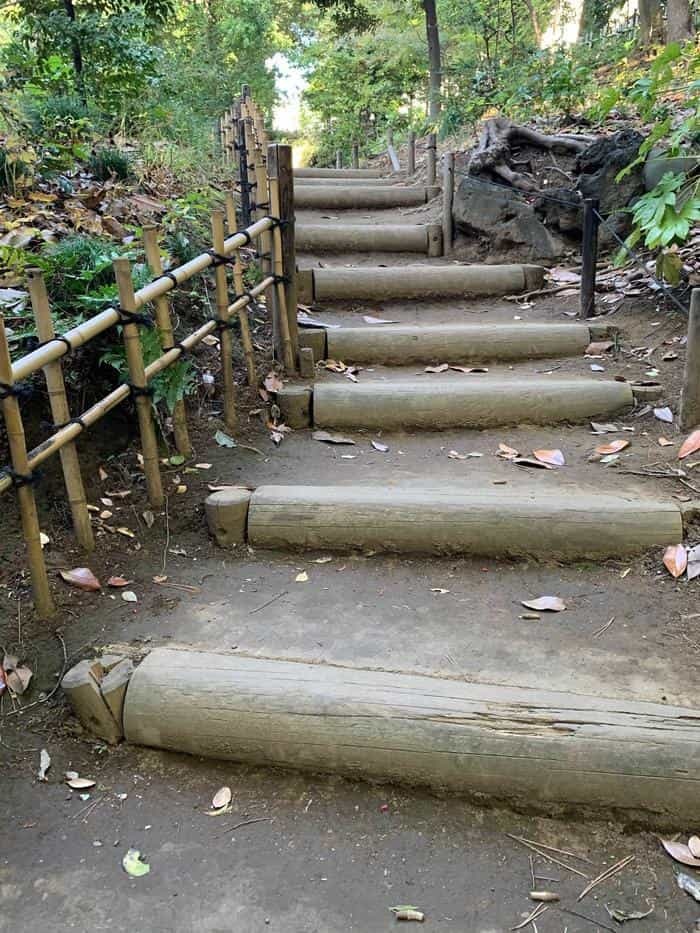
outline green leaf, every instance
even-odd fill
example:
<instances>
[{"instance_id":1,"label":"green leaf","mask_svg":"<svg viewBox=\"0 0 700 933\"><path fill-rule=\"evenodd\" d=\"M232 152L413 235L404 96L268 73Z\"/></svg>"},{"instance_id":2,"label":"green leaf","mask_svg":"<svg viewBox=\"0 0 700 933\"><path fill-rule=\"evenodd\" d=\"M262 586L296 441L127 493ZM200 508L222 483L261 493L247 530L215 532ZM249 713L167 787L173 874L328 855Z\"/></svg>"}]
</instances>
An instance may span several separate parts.
<instances>
[{"instance_id":1,"label":"green leaf","mask_svg":"<svg viewBox=\"0 0 700 933\"><path fill-rule=\"evenodd\" d=\"M136 849L129 849L122 859L122 865L127 874L133 877L142 877L150 872L150 866L141 855L140 851Z\"/></svg>"}]
</instances>

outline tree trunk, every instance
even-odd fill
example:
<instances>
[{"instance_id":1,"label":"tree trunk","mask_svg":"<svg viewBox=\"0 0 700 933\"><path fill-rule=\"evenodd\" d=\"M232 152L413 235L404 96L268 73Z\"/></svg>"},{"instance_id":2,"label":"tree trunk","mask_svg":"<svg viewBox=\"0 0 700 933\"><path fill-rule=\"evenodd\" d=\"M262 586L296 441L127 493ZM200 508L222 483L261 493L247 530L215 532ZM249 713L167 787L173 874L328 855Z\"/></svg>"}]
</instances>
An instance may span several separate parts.
<instances>
[{"instance_id":1,"label":"tree trunk","mask_svg":"<svg viewBox=\"0 0 700 933\"><path fill-rule=\"evenodd\" d=\"M537 12L532 1L533 0L524 0L525 4L528 9L536 42L538 48L542 48L542 31L538 19Z\"/></svg>"},{"instance_id":2,"label":"tree trunk","mask_svg":"<svg viewBox=\"0 0 700 933\"><path fill-rule=\"evenodd\" d=\"M73 64L76 76L76 84L79 95L83 103L87 104L86 93L84 83L82 53L80 43L77 35L75 31L76 21L76 15L73 0L63 0L65 13L71 22L71 38L70 36Z\"/></svg>"},{"instance_id":3,"label":"tree trunk","mask_svg":"<svg viewBox=\"0 0 700 933\"><path fill-rule=\"evenodd\" d=\"M693 30L689 0L668 0L667 5L667 42L677 42L682 43L686 41L691 37Z\"/></svg>"},{"instance_id":4,"label":"tree trunk","mask_svg":"<svg viewBox=\"0 0 700 933\"><path fill-rule=\"evenodd\" d=\"M643 47L647 47L661 36L662 22L661 8L659 0L639 0L639 25L638 44Z\"/></svg>"},{"instance_id":5,"label":"tree trunk","mask_svg":"<svg viewBox=\"0 0 700 933\"><path fill-rule=\"evenodd\" d=\"M427 43L428 47L429 74L428 115L431 122L439 119L441 108L441 55L439 31L436 7L436 0L421 0L425 14Z\"/></svg>"}]
</instances>

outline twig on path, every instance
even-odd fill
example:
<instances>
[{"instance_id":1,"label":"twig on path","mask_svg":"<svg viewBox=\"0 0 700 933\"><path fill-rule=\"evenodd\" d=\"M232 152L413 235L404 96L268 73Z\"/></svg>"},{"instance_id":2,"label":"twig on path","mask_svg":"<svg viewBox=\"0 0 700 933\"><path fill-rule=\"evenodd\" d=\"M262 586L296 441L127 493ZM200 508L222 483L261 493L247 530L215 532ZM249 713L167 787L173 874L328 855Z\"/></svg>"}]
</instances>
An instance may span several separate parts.
<instances>
[{"instance_id":1,"label":"twig on path","mask_svg":"<svg viewBox=\"0 0 700 933\"><path fill-rule=\"evenodd\" d=\"M250 825L262 822L270 822L274 821L274 817L263 817L261 818L253 818L238 823L226 829L217 835L215 838L219 838L221 836L226 835L240 828Z\"/></svg>"},{"instance_id":2,"label":"twig on path","mask_svg":"<svg viewBox=\"0 0 700 933\"><path fill-rule=\"evenodd\" d=\"M511 931L516 931L522 929L531 923L548 909L548 905L540 903L533 910L527 918L515 926L511 928Z\"/></svg>"},{"instance_id":3,"label":"twig on path","mask_svg":"<svg viewBox=\"0 0 700 933\"><path fill-rule=\"evenodd\" d=\"M68 665L68 660L65 642L62 636L59 632L54 632L61 644L63 655L63 664L55 685L47 695L37 700L23 706L20 706L5 714L1 718L8 718L49 701L57 691L66 672Z\"/></svg>"},{"instance_id":4,"label":"twig on path","mask_svg":"<svg viewBox=\"0 0 700 933\"><path fill-rule=\"evenodd\" d=\"M636 858L633 854L622 859L614 865L602 872L585 887L576 900L581 901L589 892L599 884L609 879L627 866Z\"/></svg>"},{"instance_id":5,"label":"twig on path","mask_svg":"<svg viewBox=\"0 0 700 933\"><path fill-rule=\"evenodd\" d=\"M611 619L600 628L593 633L592 637L597 638L601 636L615 621L615 615Z\"/></svg>"},{"instance_id":6,"label":"twig on path","mask_svg":"<svg viewBox=\"0 0 700 933\"><path fill-rule=\"evenodd\" d=\"M282 591L268 600L264 603L254 609L250 610L249 614L253 614L258 612L265 608L284 596L287 595L288 591Z\"/></svg>"},{"instance_id":7,"label":"twig on path","mask_svg":"<svg viewBox=\"0 0 700 933\"><path fill-rule=\"evenodd\" d=\"M571 857L592 864L591 860L586 857L579 855L568 850L561 849L516 835L507 834L512 838L523 843L528 843L533 846L563 855ZM579 596L586 595L595 595L593 594L578 594Z\"/></svg>"},{"instance_id":8,"label":"twig on path","mask_svg":"<svg viewBox=\"0 0 700 933\"><path fill-rule=\"evenodd\" d=\"M561 911L587 921L597 927L610 931L613 933L619 933L616 929L603 923L602 921L594 919L570 909L563 907L557 905L557 909L561 910Z\"/></svg>"},{"instance_id":9,"label":"twig on path","mask_svg":"<svg viewBox=\"0 0 700 933\"><path fill-rule=\"evenodd\" d=\"M522 837L518 837L507 833L506 835L511 838L530 849L537 854L546 859L585 879L589 878L586 874L549 854L537 847L537 845L524 840Z\"/></svg>"},{"instance_id":10,"label":"twig on path","mask_svg":"<svg viewBox=\"0 0 700 933\"><path fill-rule=\"evenodd\" d=\"M526 301L535 296L541 296L550 294L554 294L567 289L571 289L576 287L578 283L574 282L556 286L535 290L519 295L512 295L504 296L504 300L516 302Z\"/></svg>"}]
</instances>

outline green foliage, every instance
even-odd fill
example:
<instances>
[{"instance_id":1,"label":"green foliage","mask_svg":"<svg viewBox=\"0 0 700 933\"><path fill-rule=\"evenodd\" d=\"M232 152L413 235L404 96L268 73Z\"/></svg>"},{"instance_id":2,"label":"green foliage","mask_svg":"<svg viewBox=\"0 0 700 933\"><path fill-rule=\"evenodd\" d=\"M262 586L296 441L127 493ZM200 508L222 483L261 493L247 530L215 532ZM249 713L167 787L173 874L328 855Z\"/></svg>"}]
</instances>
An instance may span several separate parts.
<instances>
[{"instance_id":1,"label":"green foliage","mask_svg":"<svg viewBox=\"0 0 700 933\"><path fill-rule=\"evenodd\" d=\"M126 179L132 174L131 163L128 153L115 148L99 149L93 152L88 162L88 170L100 180L108 180L113 177L122 180Z\"/></svg>"},{"instance_id":2,"label":"green foliage","mask_svg":"<svg viewBox=\"0 0 700 933\"><path fill-rule=\"evenodd\" d=\"M700 181L690 181L685 173L667 172L655 187L637 200L632 209L632 215L635 228L627 244L632 245L642 238L645 246L650 249L681 244L686 240L694 223L700 219L700 198L698 194Z\"/></svg>"},{"instance_id":3,"label":"green foliage","mask_svg":"<svg viewBox=\"0 0 700 933\"><path fill-rule=\"evenodd\" d=\"M112 264L114 259L125 254L124 250L115 246L113 242L96 237L75 235L67 237L55 244L48 246L36 260L36 264L43 270L54 311L74 317L77 324L87 316L113 303L116 296L116 288Z\"/></svg>"}]
</instances>

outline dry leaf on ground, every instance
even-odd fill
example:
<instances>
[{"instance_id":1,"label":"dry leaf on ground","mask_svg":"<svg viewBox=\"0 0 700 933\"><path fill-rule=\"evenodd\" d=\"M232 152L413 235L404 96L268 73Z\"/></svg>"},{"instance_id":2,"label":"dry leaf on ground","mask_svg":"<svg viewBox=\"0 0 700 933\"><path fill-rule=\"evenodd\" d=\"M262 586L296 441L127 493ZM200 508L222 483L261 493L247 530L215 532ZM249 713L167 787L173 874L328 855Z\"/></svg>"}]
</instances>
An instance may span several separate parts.
<instances>
[{"instance_id":1,"label":"dry leaf on ground","mask_svg":"<svg viewBox=\"0 0 700 933\"><path fill-rule=\"evenodd\" d=\"M543 596L538 598L530 600L521 600L521 604L525 607L538 611L549 611L558 612L567 609L566 603L560 597L552 596Z\"/></svg>"},{"instance_id":2,"label":"dry leaf on ground","mask_svg":"<svg viewBox=\"0 0 700 933\"><path fill-rule=\"evenodd\" d=\"M561 450L557 449L552 449L550 450L544 449L533 450L533 455L536 459L548 464L555 466L561 466L565 465L565 458Z\"/></svg>"},{"instance_id":3,"label":"dry leaf on ground","mask_svg":"<svg viewBox=\"0 0 700 933\"><path fill-rule=\"evenodd\" d=\"M600 445L595 448L595 453L602 455L605 455L618 453L629 446L630 442L629 440L619 439L606 444Z\"/></svg>"},{"instance_id":4,"label":"dry leaf on ground","mask_svg":"<svg viewBox=\"0 0 700 933\"><path fill-rule=\"evenodd\" d=\"M534 467L540 469L551 470L556 468L549 463L539 459L523 457L512 458L513 464L529 467Z\"/></svg>"},{"instance_id":5,"label":"dry leaf on ground","mask_svg":"<svg viewBox=\"0 0 700 933\"><path fill-rule=\"evenodd\" d=\"M70 585L85 591L92 592L101 590L101 584L89 568L82 568L76 568L72 570L62 570L58 573L64 581Z\"/></svg>"},{"instance_id":6,"label":"dry leaf on ground","mask_svg":"<svg viewBox=\"0 0 700 933\"><path fill-rule=\"evenodd\" d=\"M654 408L653 411L654 415L657 419L662 421L666 423L673 423L673 413L669 407L664 407L660 408Z\"/></svg>"},{"instance_id":7,"label":"dry leaf on ground","mask_svg":"<svg viewBox=\"0 0 700 933\"><path fill-rule=\"evenodd\" d=\"M678 459L682 459L700 450L700 429L697 429L688 436L681 446L678 453Z\"/></svg>"},{"instance_id":8,"label":"dry leaf on ground","mask_svg":"<svg viewBox=\"0 0 700 933\"><path fill-rule=\"evenodd\" d=\"M686 844L680 842L661 838L660 840L667 853L676 861L687 866L700 868L700 859L693 856L689 848Z\"/></svg>"},{"instance_id":9,"label":"dry leaf on ground","mask_svg":"<svg viewBox=\"0 0 700 933\"><path fill-rule=\"evenodd\" d=\"M498 448L497 456L503 459L512 460L519 456L519 452L515 449L503 443L499 443Z\"/></svg>"},{"instance_id":10,"label":"dry leaf on ground","mask_svg":"<svg viewBox=\"0 0 700 933\"><path fill-rule=\"evenodd\" d=\"M363 315L363 320L368 324L396 324L400 322L391 320L375 317L371 315Z\"/></svg>"},{"instance_id":11,"label":"dry leaf on ground","mask_svg":"<svg viewBox=\"0 0 700 933\"><path fill-rule=\"evenodd\" d=\"M389 446L385 444L378 441L372 440L371 445L374 449L380 452L389 452Z\"/></svg>"},{"instance_id":12,"label":"dry leaf on ground","mask_svg":"<svg viewBox=\"0 0 700 933\"><path fill-rule=\"evenodd\" d=\"M355 441L345 436L321 430L313 431L312 437L314 440L335 445L355 445Z\"/></svg>"},{"instance_id":13,"label":"dry leaf on ground","mask_svg":"<svg viewBox=\"0 0 700 933\"><path fill-rule=\"evenodd\" d=\"M687 550L683 544L667 546L663 556L663 562L665 567L674 578L681 576L686 569L688 560Z\"/></svg>"},{"instance_id":14,"label":"dry leaf on ground","mask_svg":"<svg viewBox=\"0 0 700 933\"><path fill-rule=\"evenodd\" d=\"M429 366L425 367L424 372L429 373L441 373L446 372L450 368L447 363L443 363L433 366Z\"/></svg>"},{"instance_id":15,"label":"dry leaf on ground","mask_svg":"<svg viewBox=\"0 0 700 933\"><path fill-rule=\"evenodd\" d=\"M231 788L227 786L223 786L217 791L212 800L212 809L219 809L226 806L231 802L232 796Z\"/></svg>"}]
</instances>

